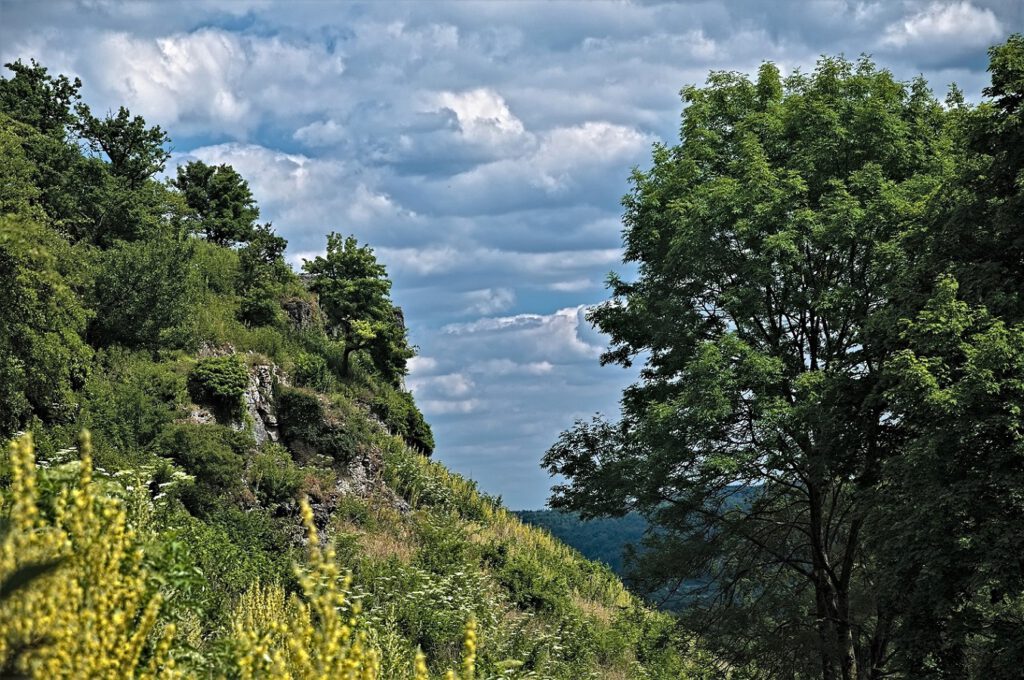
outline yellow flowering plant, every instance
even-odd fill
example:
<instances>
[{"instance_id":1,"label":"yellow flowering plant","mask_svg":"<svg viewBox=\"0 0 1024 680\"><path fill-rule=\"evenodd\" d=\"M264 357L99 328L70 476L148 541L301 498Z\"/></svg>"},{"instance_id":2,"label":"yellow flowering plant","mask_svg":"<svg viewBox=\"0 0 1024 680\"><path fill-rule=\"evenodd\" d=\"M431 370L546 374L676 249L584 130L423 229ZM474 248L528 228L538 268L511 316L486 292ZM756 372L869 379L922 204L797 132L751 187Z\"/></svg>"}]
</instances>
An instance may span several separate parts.
<instances>
[{"instance_id":1,"label":"yellow flowering plant","mask_svg":"<svg viewBox=\"0 0 1024 680\"><path fill-rule=\"evenodd\" d=\"M155 631L161 598L147 589L143 555L135 533L129 529L123 503L97 493L92 478L92 452L89 432L82 433L76 484L61 490L50 508L41 499L32 437L28 433L10 445L7 463L11 481L8 495L1 498L0 514L7 526L0 545L0 583L18 582L16 587L5 587L0 616L0 675L15 674L36 678L167 678L179 676L170 652L175 626L167 624L157 636Z\"/></svg>"}]
</instances>

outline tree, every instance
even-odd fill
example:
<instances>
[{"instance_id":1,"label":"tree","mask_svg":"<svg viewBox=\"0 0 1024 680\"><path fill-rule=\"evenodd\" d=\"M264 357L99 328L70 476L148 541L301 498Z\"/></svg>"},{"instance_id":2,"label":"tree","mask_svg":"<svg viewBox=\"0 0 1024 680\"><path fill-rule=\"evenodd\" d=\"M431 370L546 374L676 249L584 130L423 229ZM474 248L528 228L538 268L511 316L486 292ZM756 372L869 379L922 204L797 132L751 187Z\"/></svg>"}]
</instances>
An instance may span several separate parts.
<instances>
[{"instance_id":1,"label":"tree","mask_svg":"<svg viewBox=\"0 0 1024 680\"><path fill-rule=\"evenodd\" d=\"M259 210L246 180L229 165L210 166L200 161L193 161L177 168L177 178L171 182L182 194L188 206L194 213L199 232L212 242L224 245L250 241L254 236L254 224L259 216Z\"/></svg>"},{"instance_id":2,"label":"tree","mask_svg":"<svg viewBox=\"0 0 1024 680\"><path fill-rule=\"evenodd\" d=\"M27 65L20 60L3 65L15 74L11 79L0 78L0 111L21 122L28 124L43 133L63 138L67 129L75 121L72 107L80 98L81 81L77 78L71 80L62 75L55 78L47 74L47 69L33 60Z\"/></svg>"},{"instance_id":3,"label":"tree","mask_svg":"<svg viewBox=\"0 0 1024 680\"><path fill-rule=\"evenodd\" d=\"M719 652L739 665L753 660L772 677L882 678L897 610L871 586L879 575L864 537L883 463L899 452L899 434L887 414L885 365L894 355L908 267L904 242L945 177L947 150L943 111L921 80L902 84L867 60L822 59L811 75L795 74L783 81L772 64L762 65L756 83L734 73L712 73L705 88L685 88L681 144L655 147L652 170L633 173L633 190L625 199L625 259L640 266L636 282L611 276L612 299L591 312L589 319L612 338L601 362L628 365L642 355L645 363L640 382L624 391L621 422L576 423L545 455L544 465L568 480L556 487L550 505L591 516L639 511L655 525L641 575L653 587L666 587L696 577L712 584L708 591L695 593L687 617L714 641Z\"/></svg>"},{"instance_id":4,"label":"tree","mask_svg":"<svg viewBox=\"0 0 1024 680\"><path fill-rule=\"evenodd\" d=\"M962 678L1018 678L1024 651L1024 523L1022 436L1024 400L1024 186L1019 182L1024 172L1024 37L1016 35L990 50L992 85L984 90L988 99L976 108L953 107L949 125L956 141L956 172L931 205L926 228L911 239L916 252L914 288L924 303L900 325L900 351L890 364L892 417L904 433L903 455L886 462L873 541L885 564L888 578L880 585L903 610L903 621L895 630L897 646L893 666L913 677Z\"/></svg>"},{"instance_id":5,"label":"tree","mask_svg":"<svg viewBox=\"0 0 1024 680\"><path fill-rule=\"evenodd\" d=\"M79 104L76 108L78 116L78 132L95 153L103 152L109 160L111 174L125 181L130 189L137 189L148 179L164 169L164 164L171 154L164 148L169 142L169 138L158 125L148 129L142 116L132 116L126 107L120 106L117 115L109 115L103 119L96 118L85 104Z\"/></svg>"},{"instance_id":6,"label":"tree","mask_svg":"<svg viewBox=\"0 0 1024 680\"><path fill-rule=\"evenodd\" d=\"M120 244L101 253L97 267L91 302L96 314L89 328L89 337L97 345L119 344L135 348L156 349L176 343L171 334L180 331L194 309L198 293L198 285L194 262L194 246L187 241L168 236L154 236L143 241Z\"/></svg>"},{"instance_id":7,"label":"tree","mask_svg":"<svg viewBox=\"0 0 1024 680\"><path fill-rule=\"evenodd\" d=\"M79 335L85 328L87 314L68 282L68 245L46 228L25 218L8 215L0 217L0 321L0 438L8 436L35 416L47 423L69 422L77 413L78 400L75 391L84 385L92 352Z\"/></svg>"},{"instance_id":8,"label":"tree","mask_svg":"<svg viewBox=\"0 0 1024 680\"><path fill-rule=\"evenodd\" d=\"M356 351L370 349L374 362L388 380L395 381L405 373L405 363L412 354L405 337L405 328L401 326L389 296L391 285L383 265L378 263L370 246L359 246L354 236L343 238L334 232L327 236L327 255L304 261L303 270L312 277L310 289L319 296L320 303L333 332L342 335L344 342L342 373L346 375L350 374L350 356Z\"/></svg>"}]
</instances>

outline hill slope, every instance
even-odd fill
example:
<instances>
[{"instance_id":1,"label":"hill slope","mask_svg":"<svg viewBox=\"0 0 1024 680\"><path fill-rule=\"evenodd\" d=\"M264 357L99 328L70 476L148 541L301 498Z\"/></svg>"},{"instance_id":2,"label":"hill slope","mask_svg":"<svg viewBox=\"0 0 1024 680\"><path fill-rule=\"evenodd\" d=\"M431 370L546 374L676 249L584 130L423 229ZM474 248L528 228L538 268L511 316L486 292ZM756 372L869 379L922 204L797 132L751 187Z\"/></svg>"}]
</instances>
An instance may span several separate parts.
<instances>
[{"instance_id":1,"label":"hill slope","mask_svg":"<svg viewBox=\"0 0 1024 680\"><path fill-rule=\"evenodd\" d=\"M0 438L16 441L0 464L3 526L0 535L0 672L43 677L297 677L424 678L460 666L460 678L673 678L697 675L700 656L677 636L672 618L645 609L609 570L516 518L466 480L428 459L434 439L401 380L411 351L385 272L368 247L331 235L327 254L309 265L303 281L284 264L285 241L256 220L259 211L245 181L228 166L188 165L169 183L153 179L167 158L165 134L124 110L99 120L77 101L78 84L19 62L0 88L0 287ZM78 457L76 441L84 429L92 432Z\"/></svg>"}]
</instances>

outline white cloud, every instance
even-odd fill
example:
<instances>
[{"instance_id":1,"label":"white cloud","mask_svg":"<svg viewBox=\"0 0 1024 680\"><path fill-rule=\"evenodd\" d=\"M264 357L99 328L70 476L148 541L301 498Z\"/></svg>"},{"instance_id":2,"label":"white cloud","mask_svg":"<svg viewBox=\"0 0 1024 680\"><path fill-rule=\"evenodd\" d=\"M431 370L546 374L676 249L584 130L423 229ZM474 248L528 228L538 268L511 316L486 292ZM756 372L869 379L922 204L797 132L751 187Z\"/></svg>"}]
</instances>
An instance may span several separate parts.
<instances>
[{"instance_id":1,"label":"white cloud","mask_svg":"<svg viewBox=\"0 0 1024 680\"><path fill-rule=\"evenodd\" d=\"M246 178L260 206L262 219L274 221L275 225L290 241L289 261L300 264L302 256L321 254L311 249L324 243L324 234L329 231L362 232L364 241L371 241L371 246L386 240L387 230L403 224L412 233L419 223L419 216L396 203L390 195L372 188L366 172L347 161L288 153L253 144L227 143L198 148L174 157L173 162L179 164L195 158L211 164L229 163ZM367 231L372 231L378 236L367 239Z\"/></svg>"},{"instance_id":2,"label":"white cloud","mask_svg":"<svg viewBox=\"0 0 1024 680\"><path fill-rule=\"evenodd\" d=\"M430 374L438 368L438 362L435 358L424 356L415 356L408 360L407 365L410 376L418 376Z\"/></svg>"},{"instance_id":3,"label":"white cloud","mask_svg":"<svg viewBox=\"0 0 1024 680\"><path fill-rule=\"evenodd\" d=\"M423 399L416 401L423 413L429 416L435 415L456 414L468 414L478 409L482 403L476 399L452 400Z\"/></svg>"},{"instance_id":4,"label":"white cloud","mask_svg":"<svg viewBox=\"0 0 1024 680\"><path fill-rule=\"evenodd\" d=\"M492 376L502 376L518 374L536 376L550 374L556 366L550 362L544 361L520 363L508 358L501 358L472 363L467 368L468 372Z\"/></svg>"},{"instance_id":5,"label":"white cloud","mask_svg":"<svg viewBox=\"0 0 1024 680\"><path fill-rule=\"evenodd\" d=\"M917 45L926 45L931 49L947 49L951 46L970 47L985 46L1003 35L1003 28L999 20L991 9L976 7L969 2L957 2L952 4L933 2L923 10L888 26L881 40L882 45L898 48Z\"/></svg>"},{"instance_id":6,"label":"white cloud","mask_svg":"<svg viewBox=\"0 0 1024 680\"><path fill-rule=\"evenodd\" d=\"M503 317L487 317L471 322L448 324L442 328L442 332L455 338L478 337L477 343L486 343L489 349L500 356L517 356L543 362L574 361L597 358L604 348L584 340L584 335L588 335L589 324L584 317L587 307L582 305L558 310L551 314L521 314Z\"/></svg>"},{"instance_id":7,"label":"white cloud","mask_svg":"<svg viewBox=\"0 0 1024 680\"><path fill-rule=\"evenodd\" d=\"M453 246L422 248L378 248L378 255L389 263L392 270L419 276L430 276L454 270L486 271L511 270L536 277L557 276L564 271L581 268L612 266L621 260L621 250L617 248L607 249L557 251L533 253L480 247L459 249Z\"/></svg>"},{"instance_id":8,"label":"white cloud","mask_svg":"<svg viewBox=\"0 0 1024 680\"><path fill-rule=\"evenodd\" d=\"M585 277L580 279L576 279L564 281L557 281L548 285L548 289L559 292L577 292L593 286L595 282Z\"/></svg>"},{"instance_id":9,"label":"white cloud","mask_svg":"<svg viewBox=\"0 0 1024 680\"><path fill-rule=\"evenodd\" d=\"M335 145L347 139L347 132L344 126L331 119L323 121L316 121L300 128L293 134L293 138L308 147L327 146Z\"/></svg>"},{"instance_id":10,"label":"white cloud","mask_svg":"<svg viewBox=\"0 0 1024 680\"><path fill-rule=\"evenodd\" d=\"M318 98L309 96L309 92L333 86L345 70L342 58L316 43L292 43L277 37L244 36L218 29L201 29L191 33L179 33L154 39L138 38L123 32L103 32L91 48L90 63L80 65L90 78L90 86L102 89L107 96L177 132L216 131L243 138L259 121L260 114L286 105L289 112L316 110L322 106Z\"/></svg>"},{"instance_id":11,"label":"white cloud","mask_svg":"<svg viewBox=\"0 0 1024 680\"><path fill-rule=\"evenodd\" d=\"M496 313L506 310L514 304L516 299L514 291L508 288L486 288L467 292L463 296L469 304L465 311L474 314L487 315Z\"/></svg>"},{"instance_id":12,"label":"white cloud","mask_svg":"<svg viewBox=\"0 0 1024 680\"><path fill-rule=\"evenodd\" d=\"M511 113L504 99L492 90L483 88L458 93L447 91L438 93L434 98L435 110L447 109L453 112L457 118L460 130L465 137L476 142L491 143L500 138L524 136L526 131L521 121Z\"/></svg>"}]
</instances>

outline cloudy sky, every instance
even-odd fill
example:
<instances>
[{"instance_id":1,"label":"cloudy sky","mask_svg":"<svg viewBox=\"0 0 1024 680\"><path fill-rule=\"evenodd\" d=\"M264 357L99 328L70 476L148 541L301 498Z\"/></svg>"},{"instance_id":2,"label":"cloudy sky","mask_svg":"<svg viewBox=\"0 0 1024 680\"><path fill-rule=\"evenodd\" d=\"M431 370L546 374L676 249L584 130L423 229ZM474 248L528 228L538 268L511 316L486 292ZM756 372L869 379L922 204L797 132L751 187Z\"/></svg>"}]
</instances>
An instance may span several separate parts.
<instances>
[{"instance_id":1,"label":"cloudy sky","mask_svg":"<svg viewBox=\"0 0 1024 680\"><path fill-rule=\"evenodd\" d=\"M349 232L373 246L394 280L394 298L403 306L413 342L421 349L407 381L436 431L438 458L517 508L542 507L551 481L537 462L561 430L596 411L615 414L620 391L636 375L597 363L604 340L583 320L586 307L605 299L604 276L620 266L620 203L631 167L646 165L652 142L677 140L681 86L704 81L710 69L754 71L763 60L807 70L821 54L870 55L904 79L923 73L940 96L955 81L975 100L985 84L986 47L1024 28L1023 0L918 1L764 0L681 2L490 2L350 3L249 0L158 2L0 0L0 59L35 58L54 71L80 76L86 101L99 112L123 104L171 133L175 163L193 158L234 165L250 182L263 213L288 240L293 264L322 251L327 231Z\"/></svg>"}]
</instances>

